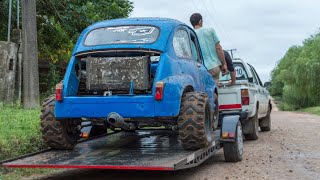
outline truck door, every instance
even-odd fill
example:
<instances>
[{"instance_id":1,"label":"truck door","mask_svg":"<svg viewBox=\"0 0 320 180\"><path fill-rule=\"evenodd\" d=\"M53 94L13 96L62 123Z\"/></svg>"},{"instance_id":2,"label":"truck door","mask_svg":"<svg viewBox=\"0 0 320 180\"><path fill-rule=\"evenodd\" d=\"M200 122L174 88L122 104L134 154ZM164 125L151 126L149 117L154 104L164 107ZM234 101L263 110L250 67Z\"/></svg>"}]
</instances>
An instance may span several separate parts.
<instances>
[{"instance_id":1,"label":"truck door","mask_svg":"<svg viewBox=\"0 0 320 180\"><path fill-rule=\"evenodd\" d=\"M260 79L258 74L254 68L252 66L253 72L254 70L255 75L257 78L259 84L259 88L261 92L260 91L261 95L261 98L263 102L263 116L265 116L267 112L268 108L268 100L269 94L268 92L264 87L261 80Z\"/></svg>"},{"instance_id":2,"label":"truck door","mask_svg":"<svg viewBox=\"0 0 320 180\"><path fill-rule=\"evenodd\" d=\"M257 77L252 66L248 64L250 69L250 71L253 77L254 81L255 87L257 90L257 100L259 103L258 115L259 118L264 116L265 107L264 103L265 103L263 99L263 93L262 89L263 89L261 86Z\"/></svg>"}]
</instances>

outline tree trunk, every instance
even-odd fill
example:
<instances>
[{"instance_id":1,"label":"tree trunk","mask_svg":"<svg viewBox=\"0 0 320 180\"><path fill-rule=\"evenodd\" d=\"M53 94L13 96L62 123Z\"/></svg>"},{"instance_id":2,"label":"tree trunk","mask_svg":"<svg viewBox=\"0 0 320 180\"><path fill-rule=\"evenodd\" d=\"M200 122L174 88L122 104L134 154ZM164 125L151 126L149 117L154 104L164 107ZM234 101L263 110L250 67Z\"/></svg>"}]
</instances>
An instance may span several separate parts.
<instances>
[{"instance_id":1,"label":"tree trunk","mask_svg":"<svg viewBox=\"0 0 320 180\"><path fill-rule=\"evenodd\" d=\"M40 104L39 101L39 83L38 60L37 34L36 11L36 0L22 0L22 25L23 47L23 100L24 108L28 109L33 108L38 108Z\"/></svg>"}]
</instances>

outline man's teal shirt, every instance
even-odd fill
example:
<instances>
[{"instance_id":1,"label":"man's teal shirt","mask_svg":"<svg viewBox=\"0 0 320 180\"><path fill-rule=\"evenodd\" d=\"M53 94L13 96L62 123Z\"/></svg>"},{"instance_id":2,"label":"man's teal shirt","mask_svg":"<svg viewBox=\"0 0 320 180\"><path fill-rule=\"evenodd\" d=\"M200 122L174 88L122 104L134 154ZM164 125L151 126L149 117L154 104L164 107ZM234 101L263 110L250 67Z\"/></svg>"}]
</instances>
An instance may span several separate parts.
<instances>
[{"instance_id":1,"label":"man's teal shirt","mask_svg":"<svg viewBox=\"0 0 320 180\"><path fill-rule=\"evenodd\" d=\"M221 62L218 56L216 49L216 44L220 42L219 38L218 38L214 29L212 28L202 28L204 27L195 30L196 34L197 34L201 49L205 64L205 65L209 71L210 70L219 66L221 66Z\"/></svg>"}]
</instances>

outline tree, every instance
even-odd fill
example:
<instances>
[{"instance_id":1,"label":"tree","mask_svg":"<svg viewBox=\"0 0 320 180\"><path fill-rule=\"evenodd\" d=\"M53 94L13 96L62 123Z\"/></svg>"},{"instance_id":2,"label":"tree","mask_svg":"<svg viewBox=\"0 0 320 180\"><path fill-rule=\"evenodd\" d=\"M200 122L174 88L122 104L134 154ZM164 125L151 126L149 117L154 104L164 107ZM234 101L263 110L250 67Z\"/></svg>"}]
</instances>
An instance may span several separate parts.
<instances>
[{"instance_id":1,"label":"tree","mask_svg":"<svg viewBox=\"0 0 320 180\"><path fill-rule=\"evenodd\" d=\"M126 0L96 0L92 1L80 0L66 0L56 1L38 0L37 2L39 7L38 16L39 41L40 59L48 59L54 62L60 61L62 60L69 61L73 46L79 35L86 27L95 22L104 20L127 17L133 9L132 3Z\"/></svg>"},{"instance_id":2,"label":"tree","mask_svg":"<svg viewBox=\"0 0 320 180\"><path fill-rule=\"evenodd\" d=\"M39 53L39 59L42 60L55 62L62 61L69 61L73 47L81 31L91 24L98 21L111 19L128 17L133 9L133 3L128 0L94 0L90 1L84 0L61 0L57 1L53 0L37 0L37 21ZM8 0L4 0L0 2L0 40L6 40L6 34L8 11ZM17 21L16 16L16 1L13 0L12 28L14 28Z\"/></svg>"},{"instance_id":3,"label":"tree","mask_svg":"<svg viewBox=\"0 0 320 180\"><path fill-rule=\"evenodd\" d=\"M312 36L304 41L302 46L294 46L290 48L277 66L272 72L272 79L271 94L275 96L281 96L284 102L288 105L292 107L292 109L297 109L312 106L320 105L320 90L319 92L320 84L319 76L320 72L320 33L319 33Z\"/></svg>"}]
</instances>

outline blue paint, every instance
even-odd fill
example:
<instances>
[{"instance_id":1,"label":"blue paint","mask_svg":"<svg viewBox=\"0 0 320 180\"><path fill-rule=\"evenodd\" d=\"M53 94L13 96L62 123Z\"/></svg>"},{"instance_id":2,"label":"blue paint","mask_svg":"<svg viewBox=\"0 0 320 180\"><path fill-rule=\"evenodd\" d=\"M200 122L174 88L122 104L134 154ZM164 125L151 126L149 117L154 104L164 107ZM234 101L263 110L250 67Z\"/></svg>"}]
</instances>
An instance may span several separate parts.
<instances>
[{"instance_id":1,"label":"blue paint","mask_svg":"<svg viewBox=\"0 0 320 180\"><path fill-rule=\"evenodd\" d=\"M128 94L133 95L134 93L134 82L132 80L130 83L130 93Z\"/></svg>"},{"instance_id":2,"label":"blue paint","mask_svg":"<svg viewBox=\"0 0 320 180\"><path fill-rule=\"evenodd\" d=\"M63 102L56 102L55 112L56 118L105 118L111 112L116 112L126 118L143 118L170 117L174 117L178 116L180 110L181 98L186 87L192 87L194 91L205 92L209 97L212 111L214 108L214 91L216 88L214 81L204 65L194 60L186 59L182 59L176 56L173 46L173 38L176 31L182 28L190 33L195 34L193 30L188 26L176 20L159 18L130 18L126 19L121 19L99 22L90 26L82 32L78 40L64 78ZM77 54L90 51L103 50L109 50L112 49L136 49L153 50L161 52L159 63L153 63L150 65L151 73L155 74L154 82L152 88L152 93L149 95L119 95L95 97L91 96L77 97L77 91L79 84L79 80L74 69L78 61ZM84 39L89 32L97 28L112 26L120 26L123 25L144 25L155 26L160 29L160 34L158 40L151 44L117 44L88 47L83 45ZM154 97L156 88L155 84L160 81L165 81L164 96L162 101L156 101ZM201 53L200 51L200 58L203 59Z\"/></svg>"}]
</instances>

